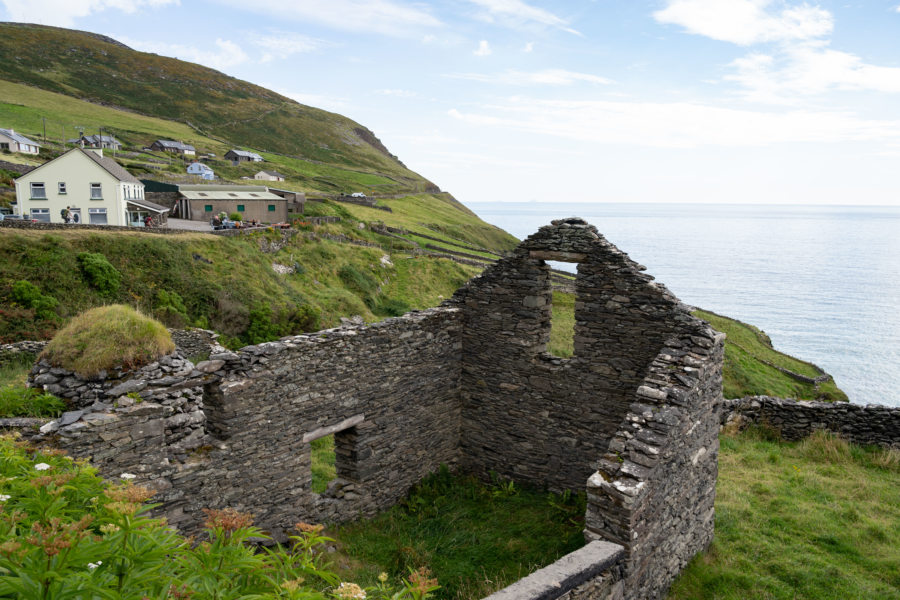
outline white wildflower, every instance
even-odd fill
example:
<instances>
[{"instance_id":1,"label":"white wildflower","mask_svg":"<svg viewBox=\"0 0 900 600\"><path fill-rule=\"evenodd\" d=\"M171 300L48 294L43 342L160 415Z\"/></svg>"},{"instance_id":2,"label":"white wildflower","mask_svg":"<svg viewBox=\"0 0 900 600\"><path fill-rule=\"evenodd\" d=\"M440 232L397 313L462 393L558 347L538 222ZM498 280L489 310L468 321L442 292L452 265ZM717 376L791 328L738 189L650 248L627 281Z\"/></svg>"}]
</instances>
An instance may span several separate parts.
<instances>
[{"instance_id":1,"label":"white wildflower","mask_svg":"<svg viewBox=\"0 0 900 600\"><path fill-rule=\"evenodd\" d=\"M95 563L91 562L86 566L91 570L93 570L97 568L102 565L102 560L99 560Z\"/></svg>"},{"instance_id":2,"label":"white wildflower","mask_svg":"<svg viewBox=\"0 0 900 600\"><path fill-rule=\"evenodd\" d=\"M11 497L10 495L4 494L0 494L0 502L4 502L10 499Z\"/></svg>"},{"instance_id":3,"label":"white wildflower","mask_svg":"<svg viewBox=\"0 0 900 600\"><path fill-rule=\"evenodd\" d=\"M366 600L366 593L358 584L345 582L340 584L340 585L335 592L336 597L343 599L362 600Z\"/></svg>"},{"instance_id":4,"label":"white wildflower","mask_svg":"<svg viewBox=\"0 0 900 600\"><path fill-rule=\"evenodd\" d=\"M50 465L46 463L39 463L35 465L34 464L34 469L38 471L42 471L47 470L51 468L51 465Z\"/></svg>"},{"instance_id":5,"label":"white wildflower","mask_svg":"<svg viewBox=\"0 0 900 600\"><path fill-rule=\"evenodd\" d=\"M131 480L136 478L136 475L131 473L122 473L120 476L121 479L126 480Z\"/></svg>"}]
</instances>

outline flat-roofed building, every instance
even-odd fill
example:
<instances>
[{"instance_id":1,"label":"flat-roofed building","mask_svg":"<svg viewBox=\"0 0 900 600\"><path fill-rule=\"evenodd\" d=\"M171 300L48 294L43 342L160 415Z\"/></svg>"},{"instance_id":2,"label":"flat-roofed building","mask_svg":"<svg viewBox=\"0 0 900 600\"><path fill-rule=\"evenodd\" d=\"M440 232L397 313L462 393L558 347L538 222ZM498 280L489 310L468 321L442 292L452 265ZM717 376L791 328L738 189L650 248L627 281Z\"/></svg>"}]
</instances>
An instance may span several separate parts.
<instances>
[{"instance_id":1,"label":"flat-roofed building","mask_svg":"<svg viewBox=\"0 0 900 600\"><path fill-rule=\"evenodd\" d=\"M244 221L255 220L268 223L285 222L288 217L288 200L270 192L263 186L241 185L201 185L179 185L179 197L176 203L176 212L182 218L201 221L207 221L219 213L241 213Z\"/></svg>"}]
</instances>

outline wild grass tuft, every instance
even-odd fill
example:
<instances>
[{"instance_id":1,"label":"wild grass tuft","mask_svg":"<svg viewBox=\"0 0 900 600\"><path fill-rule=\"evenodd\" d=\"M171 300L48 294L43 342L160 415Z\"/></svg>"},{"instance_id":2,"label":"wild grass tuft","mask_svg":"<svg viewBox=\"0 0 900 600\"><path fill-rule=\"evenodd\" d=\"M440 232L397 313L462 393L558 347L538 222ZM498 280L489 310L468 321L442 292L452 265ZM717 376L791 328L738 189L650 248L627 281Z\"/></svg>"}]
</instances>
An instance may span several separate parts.
<instances>
[{"instance_id":1,"label":"wild grass tuft","mask_svg":"<svg viewBox=\"0 0 900 600\"><path fill-rule=\"evenodd\" d=\"M67 326L58 332L41 355L53 364L87 376L93 376L104 370L109 370L117 367L137 368L153 361L173 351L175 347L170 335L161 323L143 315L130 307L122 305L111 305L90 310L72 319Z\"/></svg>"}]
</instances>

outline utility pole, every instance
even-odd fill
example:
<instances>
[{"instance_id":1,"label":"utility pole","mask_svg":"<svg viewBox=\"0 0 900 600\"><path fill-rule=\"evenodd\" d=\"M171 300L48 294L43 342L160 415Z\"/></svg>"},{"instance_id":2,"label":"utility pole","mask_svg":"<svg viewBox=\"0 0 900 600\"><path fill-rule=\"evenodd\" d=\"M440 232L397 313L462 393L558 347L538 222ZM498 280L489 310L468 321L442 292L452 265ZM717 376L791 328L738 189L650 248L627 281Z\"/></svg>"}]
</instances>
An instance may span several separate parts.
<instances>
[{"instance_id":1,"label":"utility pole","mask_svg":"<svg viewBox=\"0 0 900 600\"><path fill-rule=\"evenodd\" d=\"M43 140L46 144L46 118L44 117L42 117L43 131Z\"/></svg>"}]
</instances>

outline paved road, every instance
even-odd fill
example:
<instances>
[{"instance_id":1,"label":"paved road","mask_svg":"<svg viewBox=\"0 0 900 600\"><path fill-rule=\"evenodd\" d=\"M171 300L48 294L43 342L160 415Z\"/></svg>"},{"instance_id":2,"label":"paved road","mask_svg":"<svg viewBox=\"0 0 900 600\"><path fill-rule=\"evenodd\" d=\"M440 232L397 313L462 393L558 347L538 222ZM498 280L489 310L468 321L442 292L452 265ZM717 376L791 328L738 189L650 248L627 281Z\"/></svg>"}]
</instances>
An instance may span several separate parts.
<instances>
[{"instance_id":1,"label":"paved road","mask_svg":"<svg viewBox=\"0 0 900 600\"><path fill-rule=\"evenodd\" d=\"M207 222L173 218L169 218L167 222L167 226L174 229L179 229L204 232L212 232L212 226Z\"/></svg>"}]
</instances>

